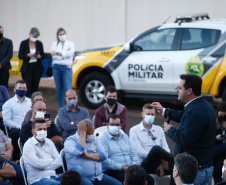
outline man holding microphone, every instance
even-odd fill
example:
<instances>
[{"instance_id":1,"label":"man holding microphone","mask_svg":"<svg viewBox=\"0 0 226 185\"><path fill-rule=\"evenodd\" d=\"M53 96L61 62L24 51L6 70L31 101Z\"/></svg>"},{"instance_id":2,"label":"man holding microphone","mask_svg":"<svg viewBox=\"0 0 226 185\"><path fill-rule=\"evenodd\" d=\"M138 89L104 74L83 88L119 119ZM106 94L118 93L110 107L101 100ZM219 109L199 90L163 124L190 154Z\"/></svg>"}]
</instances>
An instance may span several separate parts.
<instances>
[{"instance_id":1,"label":"man holding microphone","mask_svg":"<svg viewBox=\"0 0 226 185\"><path fill-rule=\"evenodd\" d=\"M177 90L179 100L185 103L184 109L183 111L179 111L166 108L166 110L159 102L155 102L150 105L154 107L155 111L161 114L166 117L170 116L170 119L176 122L180 123L178 130L170 123L169 124L165 122L163 128L168 137L172 139L176 144L174 152L175 157L178 154L185 152L195 157L198 162L198 166L199 168L197 176L195 180L194 185L207 185L210 180L212 176L213 170L213 154L215 143L215 135L216 121L215 112L211 104L208 103L201 95L202 80L199 76L187 74L180 75L181 80L178 85Z\"/></svg>"}]
</instances>

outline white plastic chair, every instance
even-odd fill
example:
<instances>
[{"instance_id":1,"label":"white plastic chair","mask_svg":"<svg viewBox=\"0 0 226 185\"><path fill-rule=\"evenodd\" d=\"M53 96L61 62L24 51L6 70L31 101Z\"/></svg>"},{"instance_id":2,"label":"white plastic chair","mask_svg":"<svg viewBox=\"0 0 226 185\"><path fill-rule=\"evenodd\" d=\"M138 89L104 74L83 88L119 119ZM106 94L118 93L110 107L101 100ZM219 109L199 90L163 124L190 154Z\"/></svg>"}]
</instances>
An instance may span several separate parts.
<instances>
[{"instance_id":1,"label":"white plastic chair","mask_svg":"<svg viewBox=\"0 0 226 185\"><path fill-rule=\"evenodd\" d=\"M154 185L158 185L158 182L159 178L170 178L170 175L165 175L161 177L156 174L150 174L149 173L150 177L151 175L154 180Z\"/></svg>"},{"instance_id":2,"label":"white plastic chair","mask_svg":"<svg viewBox=\"0 0 226 185\"><path fill-rule=\"evenodd\" d=\"M94 127L95 128L96 128L95 119L95 114L92 119L92 120Z\"/></svg>"},{"instance_id":3,"label":"white plastic chair","mask_svg":"<svg viewBox=\"0 0 226 185\"><path fill-rule=\"evenodd\" d=\"M25 184L26 185L28 185L27 181L24 170L24 166L23 155L20 159L20 165L22 172Z\"/></svg>"},{"instance_id":4,"label":"white plastic chair","mask_svg":"<svg viewBox=\"0 0 226 185\"><path fill-rule=\"evenodd\" d=\"M102 126L97 128L96 128L94 132L94 136L99 136L100 135L107 130L108 130L107 126Z\"/></svg>"},{"instance_id":5,"label":"white plastic chair","mask_svg":"<svg viewBox=\"0 0 226 185\"><path fill-rule=\"evenodd\" d=\"M60 154L62 161L62 167L64 172L68 170L67 169L66 162L64 149L63 148L60 152Z\"/></svg>"},{"instance_id":6,"label":"white plastic chair","mask_svg":"<svg viewBox=\"0 0 226 185\"><path fill-rule=\"evenodd\" d=\"M20 151L22 157L23 152L23 148L22 143L20 137L18 140L18 144Z\"/></svg>"},{"instance_id":7,"label":"white plastic chair","mask_svg":"<svg viewBox=\"0 0 226 185\"><path fill-rule=\"evenodd\" d=\"M59 119L57 115L54 120L54 122L58 129L59 129Z\"/></svg>"}]
</instances>

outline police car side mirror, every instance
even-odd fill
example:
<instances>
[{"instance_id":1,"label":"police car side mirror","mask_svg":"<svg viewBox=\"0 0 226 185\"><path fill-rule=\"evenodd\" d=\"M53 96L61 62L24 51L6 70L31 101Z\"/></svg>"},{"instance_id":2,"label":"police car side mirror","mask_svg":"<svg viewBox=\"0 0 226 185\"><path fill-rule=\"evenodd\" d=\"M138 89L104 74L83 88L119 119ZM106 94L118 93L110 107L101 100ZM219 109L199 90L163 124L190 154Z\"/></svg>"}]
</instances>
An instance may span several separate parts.
<instances>
[{"instance_id":1,"label":"police car side mirror","mask_svg":"<svg viewBox=\"0 0 226 185\"><path fill-rule=\"evenodd\" d=\"M130 53L131 51L131 44L132 43L128 42L124 45L124 50Z\"/></svg>"}]
</instances>

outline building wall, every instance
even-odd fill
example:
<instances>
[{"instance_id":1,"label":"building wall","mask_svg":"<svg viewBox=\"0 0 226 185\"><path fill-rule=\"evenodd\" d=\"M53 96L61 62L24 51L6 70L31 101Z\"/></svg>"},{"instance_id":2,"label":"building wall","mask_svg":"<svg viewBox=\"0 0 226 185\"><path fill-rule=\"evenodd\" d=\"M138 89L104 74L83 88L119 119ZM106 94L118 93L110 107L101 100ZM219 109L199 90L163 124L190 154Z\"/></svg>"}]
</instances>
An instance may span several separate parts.
<instances>
[{"instance_id":1,"label":"building wall","mask_svg":"<svg viewBox=\"0 0 226 185\"><path fill-rule=\"evenodd\" d=\"M117 45L122 44L129 40L133 37L152 27L162 24L170 16L168 22L173 22L176 16L197 13L208 12L211 18L222 18L226 19L226 11L224 10L226 6L226 0L220 0L215 1L211 0L128 0L116 0L112 1L108 0L66 0L62 1L58 0L0 0L0 23L4 28L4 36L13 40L14 47L14 51L18 51L19 49L20 42L28 37L30 28L34 26L39 27L41 34L39 38L43 43L45 52L50 52L52 43L56 38L56 32L57 28L62 27L66 29L67 35L67 39L74 41L77 50L100 47Z\"/></svg>"}]
</instances>

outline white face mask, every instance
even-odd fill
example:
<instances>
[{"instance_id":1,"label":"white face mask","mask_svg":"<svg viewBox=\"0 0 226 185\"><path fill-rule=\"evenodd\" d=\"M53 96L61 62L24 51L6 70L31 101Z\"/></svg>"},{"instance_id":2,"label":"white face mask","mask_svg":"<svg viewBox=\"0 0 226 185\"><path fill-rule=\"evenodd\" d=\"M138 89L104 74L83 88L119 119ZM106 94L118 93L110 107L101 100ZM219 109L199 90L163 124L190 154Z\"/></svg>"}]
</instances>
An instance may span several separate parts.
<instances>
[{"instance_id":1,"label":"white face mask","mask_svg":"<svg viewBox=\"0 0 226 185\"><path fill-rule=\"evenodd\" d=\"M45 141L45 140L47 136L47 131L43 130L39 131L36 131L37 135L36 134L36 139L40 141Z\"/></svg>"},{"instance_id":2,"label":"white face mask","mask_svg":"<svg viewBox=\"0 0 226 185\"><path fill-rule=\"evenodd\" d=\"M108 129L110 130L108 130L110 134L114 136L118 134L119 134L121 127L117 126L110 126L109 124Z\"/></svg>"},{"instance_id":3,"label":"white face mask","mask_svg":"<svg viewBox=\"0 0 226 185\"><path fill-rule=\"evenodd\" d=\"M90 134L92 135L87 135L86 142L92 142L94 138L94 134Z\"/></svg>"},{"instance_id":4,"label":"white face mask","mask_svg":"<svg viewBox=\"0 0 226 185\"><path fill-rule=\"evenodd\" d=\"M36 111L35 119L40 118L44 119L44 115L45 113L44 112Z\"/></svg>"},{"instance_id":5,"label":"white face mask","mask_svg":"<svg viewBox=\"0 0 226 185\"><path fill-rule=\"evenodd\" d=\"M38 39L31 36L30 38L31 42L36 42Z\"/></svg>"},{"instance_id":6,"label":"white face mask","mask_svg":"<svg viewBox=\"0 0 226 185\"><path fill-rule=\"evenodd\" d=\"M59 40L62 42L64 42L66 39L66 35L67 34L58 36Z\"/></svg>"}]
</instances>

